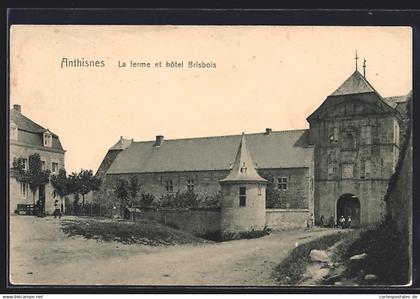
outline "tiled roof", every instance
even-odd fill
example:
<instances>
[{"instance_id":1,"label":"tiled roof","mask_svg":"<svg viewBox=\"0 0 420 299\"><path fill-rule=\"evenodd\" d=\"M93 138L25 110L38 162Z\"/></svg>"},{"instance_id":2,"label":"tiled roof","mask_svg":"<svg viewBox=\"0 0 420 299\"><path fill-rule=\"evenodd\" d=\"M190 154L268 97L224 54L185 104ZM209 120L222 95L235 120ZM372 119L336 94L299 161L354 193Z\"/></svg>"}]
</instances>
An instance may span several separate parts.
<instances>
[{"instance_id":1,"label":"tiled roof","mask_svg":"<svg viewBox=\"0 0 420 299\"><path fill-rule=\"evenodd\" d=\"M44 128L14 109L10 109L10 122L15 123L18 128L18 142L30 145L43 147L43 134L47 129ZM52 134L52 149L63 151L63 148L59 139L57 135L48 130Z\"/></svg>"},{"instance_id":2,"label":"tiled roof","mask_svg":"<svg viewBox=\"0 0 420 299\"><path fill-rule=\"evenodd\" d=\"M259 175L256 170L256 166L249 152L246 141L244 133L243 132L241 139L234 162L231 170L228 176L221 180L221 182L242 182L246 181L251 182L249 181L256 182L267 182Z\"/></svg>"},{"instance_id":3,"label":"tiled roof","mask_svg":"<svg viewBox=\"0 0 420 299\"><path fill-rule=\"evenodd\" d=\"M107 172L109 174L178 171L225 170L229 170L234 161L242 135L182 139L164 140L161 146L153 146L156 141L134 142L118 155ZM284 168L309 167L313 160L313 147L308 146L308 130L292 130L290 131L273 131L268 134L262 133L246 134L247 145L257 168Z\"/></svg>"},{"instance_id":4,"label":"tiled roof","mask_svg":"<svg viewBox=\"0 0 420 299\"><path fill-rule=\"evenodd\" d=\"M398 104L399 103L406 102L409 98L409 94L405 96L398 96L386 97L382 99L389 105L394 108L396 108Z\"/></svg>"},{"instance_id":5,"label":"tiled roof","mask_svg":"<svg viewBox=\"0 0 420 299\"><path fill-rule=\"evenodd\" d=\"M356 70L340 87L331 94L331 96L335 96L353 94L363 93L370 92L376 92L375 90L361 74Z\"/></svg>"},{"instance_id":6,"label":"tiled roof","mask_svg":"<svg viewBox=\"0 0 420 299\"><path fill-rule=\"evenodd\" d=\"M126 148L131 144L132 140L133 139L126 139L121 136L121 137L117 143L108 150L122 150Z\"/></svg>"}]
</instances>

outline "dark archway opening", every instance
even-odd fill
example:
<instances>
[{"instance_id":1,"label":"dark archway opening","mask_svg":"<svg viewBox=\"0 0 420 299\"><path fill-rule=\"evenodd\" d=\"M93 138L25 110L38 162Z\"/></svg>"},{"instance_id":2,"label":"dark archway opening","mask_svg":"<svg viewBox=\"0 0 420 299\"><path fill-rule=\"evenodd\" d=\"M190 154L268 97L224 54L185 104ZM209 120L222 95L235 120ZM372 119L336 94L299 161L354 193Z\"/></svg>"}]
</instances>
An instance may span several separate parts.
<instances>
[{"instance_id":1,"label":"dark archway opening","mask_svg":"<svg viewBox=\"0 0 420 299\"><path fill-rule=\"evenodd\" d=\"M346 220L350 215L351 221L351 227L359 227L360 225L360 202L358 198L354 195L352 194L344 194L338 199L337 204L337 219L338 219L342 216L344 216Z\"/></svg>"}]
</instances>

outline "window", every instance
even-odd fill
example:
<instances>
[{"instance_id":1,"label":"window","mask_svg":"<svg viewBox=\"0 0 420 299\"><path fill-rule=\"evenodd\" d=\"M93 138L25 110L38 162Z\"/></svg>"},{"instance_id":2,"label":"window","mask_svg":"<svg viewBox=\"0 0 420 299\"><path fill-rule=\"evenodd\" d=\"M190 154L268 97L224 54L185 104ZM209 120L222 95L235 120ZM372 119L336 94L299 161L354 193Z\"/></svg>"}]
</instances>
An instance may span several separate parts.
<instances>
[{"instance_id":1,"label":"window","mask_svg":"<svg viewBox=\"0 0 420 299\"><path fill-rule=\"evenodd\" d=\"M173 181L171 180L166 180L166 191L169 192L173 192Z\"/></svg>"},{"instance_id":2,"label":"window","mask_svg":"<svg viewBox=\"0 0 420 299\"><path fill-rule=\"evenodd\" d=\"M45 132L43 136L43 139L44 143L43 141L44 146L48 147L52 147L52 136L49 132Z\"/></svg>"},{"instance_id":3,"label":"window","mask_svg":"<svg viewBox=\"0 0 420 299\"><path fill-rule=\"evenodd\" d=\"M12 122L10 125L10 139L13 140L17 140L18 138L18 129L15 123Z\"/></svg>"},{"instance_id":4,"label":"window","mask_svg":"<svg viewBox=\"0 0 420 299\"><path fill-rule=\"evenodd\" d=\"M42 170L45 170L46 168L46 162L42 160L41 162L41 166Z\"/></svg>"},{"instance_id":5,"label":"window","mask_svg":"<svg viewBox=\"0 0 420 299\"><path fill-rule=\"evenodd\" d=\"M287 177L282 177L278 178L278 189L281 190L285 190L283 191L287 190Z\"/></svg>"},{"instance_id":6,"label":"window","mask_svg":"<svg viewBox=\"0 0 420 299\"><path fill-rule=\"evenodd\" d=\"M336 143L338 140L339 131L338 127L332 127L334 128L330 129L329 138L329 142L332 143Z\"/></svg>"},{"instance_id":7,"label":"window","mask_svg":"<svg viewBox=\"0 0 420 299\"><path fill-rule=\"evenodd\" d=\"M20 194L22 198L27 198L28 192L28 184L24 182L20 182Z\"/></svg>"},{"instance_id":8,"label":"window","mask_svg":"<svg viewBox=\"0 0 420 299\"><path fill-rule=\"evenodd\" d=\"M362 127L361 128L361 138L363 141L363 143L368 145L372 143L372 136L371 132L372 132L371 126L364 126Z\"/></svg>"},{"instance_id":9,"label":"window","mask_svg":"<svg viewBox=\"0 0 420 299\"><path fill-rule=\"evenodd\" d=\"M371 164L370 160L366 160L365 163L365 178L368 179L370 178L371 168Z\"/></svg>"},{"instance_id":10,"label":"window","mask_svg":"<svg viewBox=\"0 0 420 299\"><path fill-rule=\"evenodd\" d=\"M23 158L22 160L23 164L23 168L24 170L28 170L29 168L28 159L27 158Z\"/></svg>"},{"instance_id":11,"label":"window","mask_svg":"<svg viewBox=\"0 0 420 299\"><path fill-rule=\"evenodd\" d=\"M191 180L187 180L187 189L188 191L193 192L194 190L194 180L190 179Z\"/></svg>"},{"instance_id":12,"label":"window","mask_svg":"<svg viewBox=\"0 0 420 299\"><path fill-rule=\"evenodd\" d=\"M239 187L239 206L246 206L246 187Z\"/></svg>"},{"instance_id":13,"label":"window","mask_svg":"<svg viewBox=\"0 0 420 299\"><path fill-rule=\"evenodd\" d=\"M245 162L243 162L243 164L241 168L240 169L241 174L242 173L246 173L247 172L247 168L245 164Z\"/></svg>"},{"instance_id":14,"label":"window","mask_svg":"<svg viewBox=\"0 0 420 299\"><path fill-rule=\"evenodd\" d=\"M257 185L258 191L258 196L261 196L262 194L262 188L260 184Z\"/></svg>"},{"instance_id":15,"label":"window","mask_svg":"<svg viewBox=\"0 0 420 299\"><path fill-rule=\"evenodd\" d=\"M328 152L328 161L337 161L337 151L334 149L329 149Z\"/></svg>"},{"instance_id":16,"label":"window","mask_svg":"<svg viewBox=\"0 0 420 299\"><path fill-rule=\"evenodd\" d=\"M335 164L331 163L329 163L328 166L328 179L334 179L336 175L337 171L337 168Z\"/></svg>"},{"instance_id":17,"label":"window","mask_svg":"<svg viewBox=\"0 0 420 299\"><path fill-rule=\"evenodd\" d=\"M361 160L360 163L360 179L365 179L365 162L367 161Z\"/></svg>"},{"instance_id":18,"label":"window","mask_svg":"<svg viewBox=\"0 0 420 299\"><path fill-rule=\"evenodd\" d=\"M52 166L51 171L53 173L57 173L58 171L58 163L56 162L52 162Z\"/></svg>"},{"instance_id":19,"label":"window","mask_svg":"<svg viewBox=\"0 0 420 299\"><path fill-rule=\"evenodd\" d=\"M345 179L349 178L353 178L353 164L343 164L342 167L342 178Z\"/></svg>"},{"instance_id":20,"label":"window","mask_svg":"<svg viewBox=\"0 0 420 299\"><path fill-rule=\"evenodd\" d=\"M348 133L344 136L343 141L343 149L347 150L351 150L355 148L355 140L354 136L350 133Z\"/></svg>"}]
</instances>

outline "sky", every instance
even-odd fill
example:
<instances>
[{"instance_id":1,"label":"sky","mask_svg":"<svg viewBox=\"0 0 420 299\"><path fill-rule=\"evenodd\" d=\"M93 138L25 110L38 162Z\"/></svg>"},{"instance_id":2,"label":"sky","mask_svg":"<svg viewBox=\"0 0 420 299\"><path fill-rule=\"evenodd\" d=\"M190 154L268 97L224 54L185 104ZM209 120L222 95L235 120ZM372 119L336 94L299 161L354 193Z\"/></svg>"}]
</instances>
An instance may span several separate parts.
<instances>
[{"instance_id":1,"label":"sky","mask_svg":"<svg viewBox=\"0 0 420 299\"><path fill-rule=\"evenodd\" d=\"M154 140L156 135L164 135L168 139L264 132L266 128L284 130L308 128L307 117L355 71L355 52L358 52L358 70L362 72L363 59L366 59L366 78L382 96L406 95L412 88L412 32L410 27L334 27L292 26L153 26L15 25L11 27L10 50L10 106L20 104L24 115L58 135L65 150L65 162L67 172L89 169L96 171L109 148L119 140L120 136L138 141ZM104 61L105 67L62 67L63 58L90 61ZM215 64L214 68L188 68L188 61ZM129 65L130 61L150 63L151 67L121 67L124 62ZM166 68L166 62L184 62L183 68ZM162 66L155 67L160 61Z\"/></svg>"}]
</instances>

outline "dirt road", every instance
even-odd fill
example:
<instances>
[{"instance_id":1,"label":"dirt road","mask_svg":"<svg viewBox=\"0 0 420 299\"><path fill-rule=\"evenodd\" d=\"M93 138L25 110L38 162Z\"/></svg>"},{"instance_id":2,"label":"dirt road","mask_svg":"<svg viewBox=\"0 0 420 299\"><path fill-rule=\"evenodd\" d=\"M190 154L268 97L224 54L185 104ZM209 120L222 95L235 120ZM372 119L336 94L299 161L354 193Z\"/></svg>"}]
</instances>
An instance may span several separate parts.
<instances>
[{"instance_id":1,"label":"dirt road","mask_svg":"<svg viewBox=\"0 0 420 299\"><path fill-rule=\"evenodd\" d=\"M328 230L281 232L273 232L268 236L257 239L228 241L230 242L164 247L154 247L138 245L127 245L116 242L99 242L82 238L69 238L60 230L60 220L51 217L41 218L26 216L11 216L11 257L11 282L15 284L68 285L164 285L241 286L275 286L276 282L272 275L273 268L282 261L295 246L324 235L334 233L334 231Z\"/></svg>"}]
</instances>

